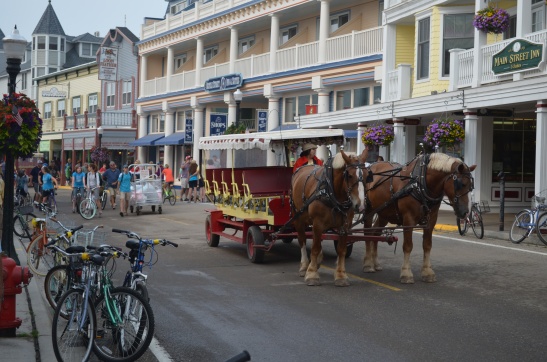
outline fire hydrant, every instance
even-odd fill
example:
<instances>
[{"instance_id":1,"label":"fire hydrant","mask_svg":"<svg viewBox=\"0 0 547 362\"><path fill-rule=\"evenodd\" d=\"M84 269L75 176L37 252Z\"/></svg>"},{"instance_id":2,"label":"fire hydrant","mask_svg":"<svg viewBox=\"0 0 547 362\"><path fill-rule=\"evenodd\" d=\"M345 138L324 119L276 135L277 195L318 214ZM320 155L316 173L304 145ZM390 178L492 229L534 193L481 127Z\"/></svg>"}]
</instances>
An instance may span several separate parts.
<instances>
[{"instance_id":1,"label":"fire hydrant","mask_svg":"<svg viewBox=\"0 0 547 362\"><path fill-rule=\"evenodd\" d=\"M32 276L27 267L17 266L14 260L6 256L2 256L2 265L3 267L1 271L4 283L4 299L1 305L0 314L0 335L8 337L15 337L15 329L21 325L22 321L21 319L16 317L16 295L22 293L22 285L28 285Z\"/></svg>"}]
</instances>

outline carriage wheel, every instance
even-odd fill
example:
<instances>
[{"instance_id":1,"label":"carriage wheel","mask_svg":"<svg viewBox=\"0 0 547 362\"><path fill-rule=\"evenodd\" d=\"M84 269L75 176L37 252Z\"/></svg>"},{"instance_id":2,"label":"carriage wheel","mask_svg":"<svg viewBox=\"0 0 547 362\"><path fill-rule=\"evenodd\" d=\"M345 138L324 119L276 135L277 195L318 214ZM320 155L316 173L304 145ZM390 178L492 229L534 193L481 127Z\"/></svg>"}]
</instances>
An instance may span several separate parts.
<instances>
[{"instance_id":1,"label":"carriage wheel","mask_svg":"<svg viewBox=\"0 0 547 362\"><path fill-rule=\"evenodd\" d=\"M353 248L353 243L347 245L346 254L345 258L347 259L348 258L351 256ZM334 244L335 250L337 253L338 240L333 240Z\"/></svg>"},{"instance_id":2,"label":"carriage wheel","mask_svg":"<svg viewBox=\"0 0 547 362\"><path fill-rule=\"evenodd\" d=\"M205 232L207 243L210 247L216 247L220 244L219 243L220 236L212 232L212 226L211 215L206 216L205 227Z\"/></svg>"},{"instance_id":3,"label":"carriage wheel","mask_svg":"<svg viewBox=\"0 0 547 362\"><path fill-rule=\"evenodd\" d=\"M248 257L252 263L262 263L264 258L265 253L263 249L258 248L254 248L254 245L264 245L264 236L259 226L252 226L248 229L246 241L247 249L247 253Z\"/></svg>"}]
</instances>

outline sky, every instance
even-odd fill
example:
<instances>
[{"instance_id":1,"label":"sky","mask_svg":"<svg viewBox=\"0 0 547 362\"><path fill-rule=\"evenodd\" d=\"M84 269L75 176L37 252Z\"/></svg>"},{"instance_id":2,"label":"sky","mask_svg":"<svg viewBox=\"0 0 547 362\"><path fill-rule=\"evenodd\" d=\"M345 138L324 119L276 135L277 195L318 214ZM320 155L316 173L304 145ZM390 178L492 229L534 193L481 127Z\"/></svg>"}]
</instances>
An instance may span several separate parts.
<instances>
[{"instance_id":1,"label":"sky","mask_svg":"<svg viewBox=\"0 0 547 362\"><path fill-rule=\"evenodd\" d=\"M66 35L77 36L86 33L92 34L96 31L100 31L100 37L104 37L108 30L117 26L127 26L139 39L141 26L145 17L156 18L163 18L167 5L166 0L93 0L89 1L79 0L50 0ZM21 35L25 37L27 41L31 40L33 32L48 4L48 0L12 0L4 11L0 11L0 29L7 35L11 34L15 23Z\"/></svg>"}]
</instances>

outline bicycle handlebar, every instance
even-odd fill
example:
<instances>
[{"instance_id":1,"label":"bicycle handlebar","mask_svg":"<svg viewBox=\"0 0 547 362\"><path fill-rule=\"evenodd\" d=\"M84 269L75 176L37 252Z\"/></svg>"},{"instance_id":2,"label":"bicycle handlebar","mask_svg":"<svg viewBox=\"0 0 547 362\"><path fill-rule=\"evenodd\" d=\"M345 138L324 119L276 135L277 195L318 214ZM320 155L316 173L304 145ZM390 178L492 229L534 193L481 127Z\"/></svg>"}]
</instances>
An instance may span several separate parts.
<instances>
[{"instance_id":1,"label":"bicycle handlebar","mask_svg":"<svg viewBox=\"0 0 547 362\"><path fill-rule=\"evenodd\" d=\"M78 230L82 229L83 227L83 225L81 225L77 227L72 229L69 229L64 233L54 238L46 244L44 245L47 247L53 245L62 238L66 236L69 233L74 233Z\"/></svg>"},{"instance_id":2,"label":"bicycle handlebar","mask_svg":"<svg viewBox=\"0 0 547 362\"><path fill-rule=\"evenodd\" d=\"M244 351L233 357L227 360L226 362L244 362L251 361L251 357L248 351L244 350Z\"/></svg>"},{"instance_id":3,"label":"bicycle handlebar","mask_svg":"<svg viewBox=\"0 0 547 362\"><path fill-rule=\"evenodd\" d=\"M140 241L149 241L149 239L143 239L137 234L135 232L113 228L112 232L124 234L129 237L136 238ZM174 247L178 247L178 244L167 240L165 239L157 239L159 244L166 245L170 245ZM156 240L150 239L150 241L154 241Z\"/></svg>"}]
</instances>

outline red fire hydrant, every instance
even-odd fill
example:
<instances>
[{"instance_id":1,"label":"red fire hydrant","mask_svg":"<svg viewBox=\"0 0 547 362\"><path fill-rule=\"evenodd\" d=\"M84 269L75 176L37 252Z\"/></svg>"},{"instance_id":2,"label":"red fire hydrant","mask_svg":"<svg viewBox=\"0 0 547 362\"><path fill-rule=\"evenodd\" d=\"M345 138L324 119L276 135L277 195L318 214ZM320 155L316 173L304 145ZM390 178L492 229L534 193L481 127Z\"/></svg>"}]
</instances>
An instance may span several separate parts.
<instances>
[{"instance_id":1,"label":"red fire hydrant","mask_svg":"<svg viewBox=\"0 0 547 362\"><path fill-rule=\"evenodd\" d=\"M4 299L0 311L0 335L9 337L10 336L15 336L15 329L21 325L22 321L21 319L16 317L16 294L22 294L22 285L28 285L32 276L27 267L17 266L14 260L6 256L2 256L2 270L0 270L2 274L4 285Z\"/></svg>"}]
</instances>

